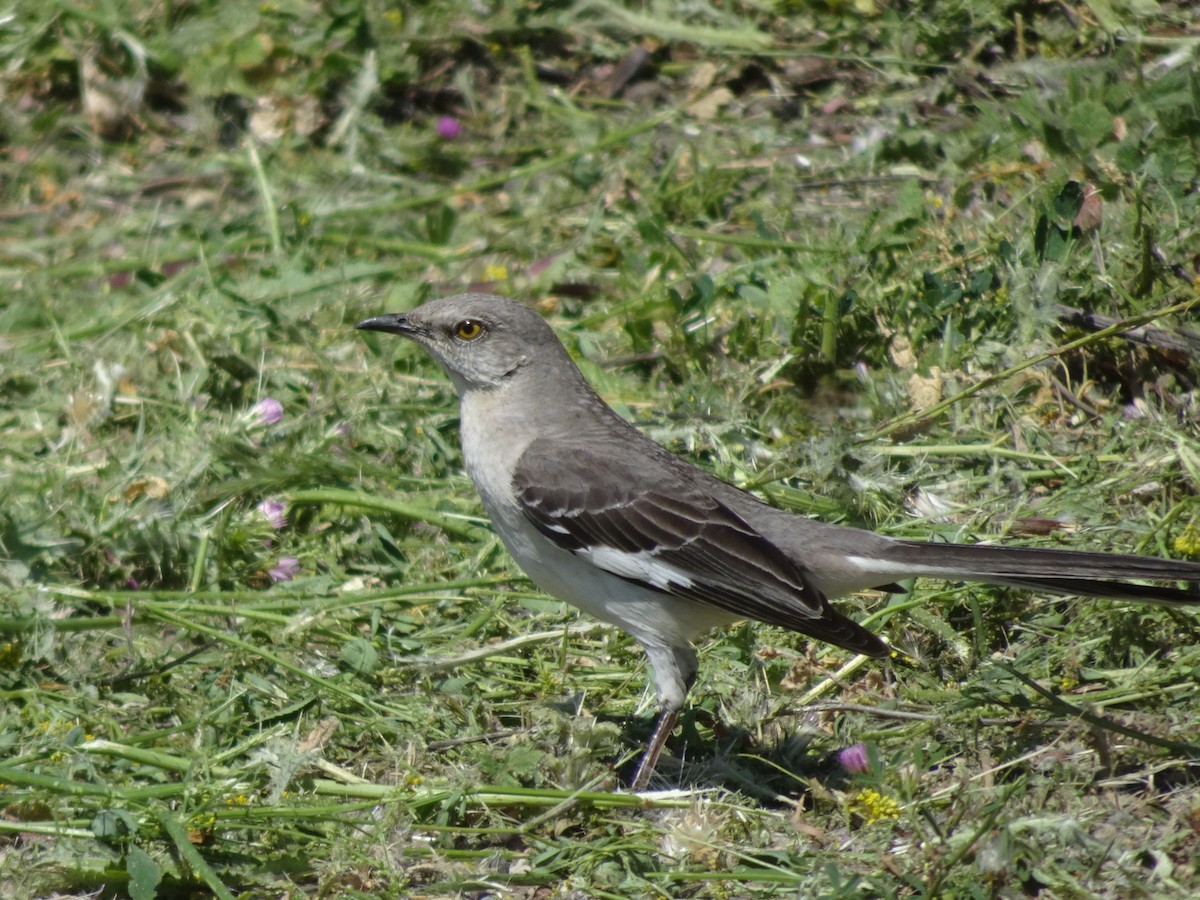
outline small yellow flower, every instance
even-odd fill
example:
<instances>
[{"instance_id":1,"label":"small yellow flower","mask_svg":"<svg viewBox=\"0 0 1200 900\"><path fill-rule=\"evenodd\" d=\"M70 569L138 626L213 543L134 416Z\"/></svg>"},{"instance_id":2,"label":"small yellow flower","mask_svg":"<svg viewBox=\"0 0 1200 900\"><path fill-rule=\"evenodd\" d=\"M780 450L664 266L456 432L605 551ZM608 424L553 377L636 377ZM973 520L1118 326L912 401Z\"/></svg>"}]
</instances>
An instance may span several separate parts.
<instances>
[{"instance_id":1,"label":"small yellow flower","mask_svg":"<svg viewBox=\"0 0 1200 900\"><path fill-rule=\"evenodd\" d=\"M865 789L853 796L847 806L849 812L861 818L868 824L880 821L899 818L901 809L899 803L892 798L885 796L873 789Z\"/></svg>"},{"instance_id":2,"label":"small yellow flower","mask_svg":"<svg viewBox=\"0 0 1200 900\"><path fill-rule=\"evenodd\" d=\"M508 272L506 267L502 265L490 264L484 267L483 276L483 281L504 281L508 279Z\"/></svg>"},{"instance_id":3,"label":"small yellow flower","mask_svg":"<svg viewBox=\"0 0 1200 900\"><path fill-rule=\"evenodd\" d=\"M1183 555L1200 557L1200 522L1192 522L1184 528L1183 532L1176 537L1173 543L1174 550Z\"/></svg>"}]
</instances>

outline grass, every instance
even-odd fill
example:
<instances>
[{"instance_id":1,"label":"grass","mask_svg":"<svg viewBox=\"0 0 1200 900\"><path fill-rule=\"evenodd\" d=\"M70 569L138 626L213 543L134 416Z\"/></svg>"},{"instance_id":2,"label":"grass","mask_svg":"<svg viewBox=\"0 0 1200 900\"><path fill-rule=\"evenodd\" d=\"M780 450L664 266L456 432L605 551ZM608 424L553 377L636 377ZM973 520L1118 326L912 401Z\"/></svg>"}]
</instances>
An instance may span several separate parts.
<instances>
[{"instance_id":1,"label":"grass","mask_svg":"<svg viewBox=\"0 0 1200 900\"><path fill-rule=\"evenodd\" d=\"M871 664L769 627L739 626L702 641L700 682L652 797L619 792L649 730L646 667L636 644L534 591L500 548L461 469L452 389L427 358L400 342L353 331L357 320L476 285L536 302L608 400L671 449L791 510L908 537L980 538L1162 555L1200 555L1197 290L1200 26L1190 4L504 5L487 16L451 0L411 6L212 3L43 5L4 16L0 346L0 880L5 896L187 896L1194 897L1200 888L1200 807L1196 798L1200 628L1190 613L921 581L908 595L851 597L843 605L905 652L894 665ZM869 761L850 772L837 754L861 742Z\"/></svg>"}]
</instances>

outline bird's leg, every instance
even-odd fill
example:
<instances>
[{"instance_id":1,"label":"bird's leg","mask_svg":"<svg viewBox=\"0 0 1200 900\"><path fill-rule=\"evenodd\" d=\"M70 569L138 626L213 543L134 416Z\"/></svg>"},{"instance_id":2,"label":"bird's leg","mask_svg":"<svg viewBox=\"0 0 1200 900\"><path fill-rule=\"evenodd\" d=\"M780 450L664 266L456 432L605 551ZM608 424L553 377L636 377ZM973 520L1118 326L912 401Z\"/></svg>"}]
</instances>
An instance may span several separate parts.
<instances>
[{"instance_id":1,"label":"bird's leg","mask_svg":"<svg viewBox=\"0 0 1200 900\"><path fill-rule=\"evenodd\" d=\"M653 774L667 739L675 727L689 691L696 677L698 662L694 649L688 644L664 645L653 642L645 642L644 646L655 675L659 695L660 711L654 729L631 784L631 791L636 793L645 790Z\"/></svg>"},{"instance_id":2,"label":"bird's leg","mask_svg":"<svg viewBox=\"0 0 1200 900\"><path fill-rule=\"evenodd\" d=\"M645 790L654 772L667 738L673 730L679 718L679 709L663 708L658 716L655 727L632 781L630 789L634 794Z\"/></svg>"}]
</instances>

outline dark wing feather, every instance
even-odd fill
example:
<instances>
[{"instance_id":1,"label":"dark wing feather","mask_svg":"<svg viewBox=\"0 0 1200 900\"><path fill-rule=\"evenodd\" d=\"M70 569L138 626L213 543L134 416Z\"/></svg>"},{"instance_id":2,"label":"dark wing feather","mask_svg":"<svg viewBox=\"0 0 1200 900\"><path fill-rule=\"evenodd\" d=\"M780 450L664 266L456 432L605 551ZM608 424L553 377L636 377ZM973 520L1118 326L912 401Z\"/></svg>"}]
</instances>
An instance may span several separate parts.
<instances>
[{"instance_id":1,"label":"dark wing feather","mask_svg":"<svg viewBox=\"0 0 1200 900\"><path fill-rule=\"evenodd\" d=\"M741 617L751 618L792 629L856 652L877 656L887 656L887 646L875 635L834 610L798 564L698 482L706 476L672 465L657 454L630 461L619 453L602 455L586 449L563 454L561 444L538 440L525 452L515 471L513 485L525 516L541 533L563 549L582 555L599 546L633 554L648 554L657 563L680 575L661 585L613 572L646 588L711 605Z\"/></svg>"}]
</instances>

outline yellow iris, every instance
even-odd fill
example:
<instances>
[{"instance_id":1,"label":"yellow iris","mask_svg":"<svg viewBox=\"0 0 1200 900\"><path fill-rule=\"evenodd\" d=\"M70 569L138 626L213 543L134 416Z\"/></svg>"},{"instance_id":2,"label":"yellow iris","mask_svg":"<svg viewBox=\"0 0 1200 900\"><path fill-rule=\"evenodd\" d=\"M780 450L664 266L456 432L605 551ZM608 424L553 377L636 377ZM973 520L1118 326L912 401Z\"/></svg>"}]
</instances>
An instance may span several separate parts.
<instances>
[{"instance_id":1,"label":"yellow iris","mask_svg":"<svg viewBox=\"0 0 1200 900\"><path fill-rule=\"evenodd\" d=\"M477 339L483 332L483 327L478 321L467 319L457 323L454 327L454 333L457 338L468 341Z\"/></svg>"}]
</instances>

